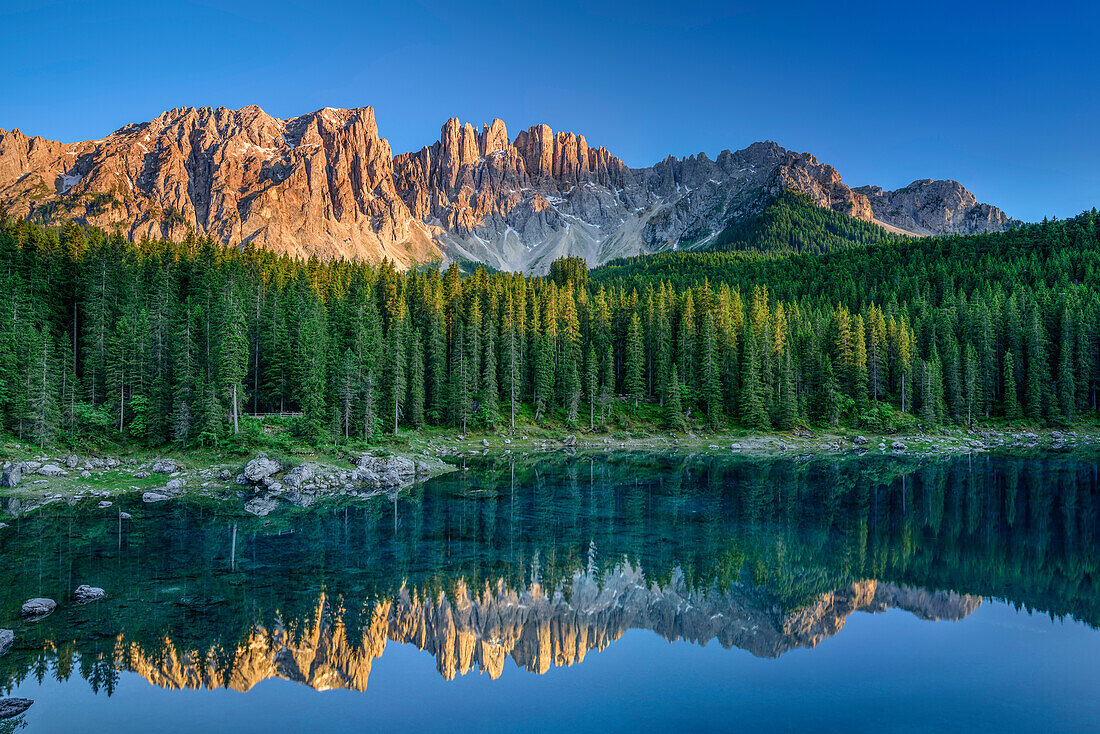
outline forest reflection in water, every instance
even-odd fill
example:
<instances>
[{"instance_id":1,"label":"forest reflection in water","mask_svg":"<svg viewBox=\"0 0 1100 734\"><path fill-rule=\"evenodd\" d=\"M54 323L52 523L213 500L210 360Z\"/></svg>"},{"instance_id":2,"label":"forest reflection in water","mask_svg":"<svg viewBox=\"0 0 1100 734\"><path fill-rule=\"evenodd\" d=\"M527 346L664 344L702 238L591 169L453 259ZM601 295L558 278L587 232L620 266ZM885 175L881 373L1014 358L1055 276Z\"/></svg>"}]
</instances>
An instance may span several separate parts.
<instances>
[{"instance_id":1,"label":"forest reflection in water","mask_svg":"<svg viewBox=\"0 0 1100 734\"><path fill-rule=\"evenodd\" d=\"M393 498L292 509L260 519L240 512L238 503L188 499L164 505L121 504L134 518L120 521L116 507L49 505L0 534L0 626L16 629L16 647L0 661L0 688L8 692L27 679L86 680L93 690L111 694L121 671L133 671L162 688L250 688L267 678L285 678L319 688L366 689L373 662L383 655L388 641L412 644L434 656L437 669L446 679L477 669L497 678L509 659L535 673L583 661L587 653L614 644L628 629L647 629L668 639L738 648L768 659L837 634L854 611L906 610L923 619L962 620L988 597L1059 617L1100 625L1100 596L1097 589L1097 463L1093 458L1061 453L1029 458L986 456L926 462L886 457L842 461L633 454L483 459ZM37 624L14 619L23 599L40 595L66 601L81 582L106 588L110 598L84 607L67 603Z\"/></svg>"}]
</instances>

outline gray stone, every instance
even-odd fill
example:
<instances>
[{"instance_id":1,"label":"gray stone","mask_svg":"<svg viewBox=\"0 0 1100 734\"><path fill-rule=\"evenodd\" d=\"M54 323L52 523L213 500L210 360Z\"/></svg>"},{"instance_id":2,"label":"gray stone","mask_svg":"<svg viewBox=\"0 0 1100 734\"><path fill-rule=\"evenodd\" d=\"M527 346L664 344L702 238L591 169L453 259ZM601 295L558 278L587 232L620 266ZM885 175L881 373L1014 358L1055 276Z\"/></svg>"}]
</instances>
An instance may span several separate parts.
<instances>
[{"instance_id":1,"label":"gray stone","mask_svg":"<svg viewBox=\"0 0 1100 734\"><path fill-rule=\"evenodd\" d=\"M112 457L107 457L105 461L106 468L117 468L120 464L119 459Z\"/></svg>"},{"instance_id":2,"label":"gray stone","mask_svg":"<svg viewBox=\"0 0 1100 734\"><path fill-rule=\"evenodd\" d=\"M905 444L899 441L892 441L891 447L896 450L903 450L906 448Z\"/></svg>"},{"instance_id":3,"label":"gray stone","mask_svg":"<svg viewBox=\"0 0 1100 734\"><path fill-rule=\"evenodd\" d=\"M36 619L44 618L56 610L57 606L56 602L52 599L39 597L30 599L23 603L21 610L21 616L25 618Z\"/></svg>"},{"instance_id":4,"label":"gray stone","mask_svg":"<svg viewBox=\"0 0 1100 734\"><path fill-rule=\"evenodd\" d=\"M169 499L167 495L157 492L146 492L141 496L144 503L155 503L165 501Z\"/></svg>"},{"instance_id":5,"label":"gray stone","mask_svg":"<svg viewBox=\"0 0 1100 734\"><path fill-rule=\"evenodd\" d=\"M2 656L10 650L13 644L14 638L14 634L12 630L6 629L0 629L0 656Z\"/></svg>"},{"instance_id":6,"label":"gray stone","mask_svg":"<svg viewBox=\"0 0 1100 734\"><path fill-rule=\"evenodd\" d=\"M183 490L186 485L186 480L180 477L169 479L166 484L165 489L171 492L179 492Z\"/></svg>"},{"instance_id":7,"label":"gray stone","mask_svg":"<svg viewBox=\"0 0 1100 734\"><path fill-rule=\"evenodd\" d=\"M154 473L171 474L177 471L178 467L175 461L171 459L158 459L153 465L151 471Z\"/></svg>"},{"instance_id":8,"label":"gray stone","mask_svg":"<svg viewBox=\"0 0 1100 734\"><path fill-rule=\"evenodd\" d=\"M87 479L91 477L91 472L87 470L83 470L85 471L82 471L80 476L85 479Z\"/></svg>"},{"instance_id":9,"label":"gray stone","mask_svg":"<svg viewBox=\"0 0 1100 734\"><path fill-rule=\"evenodd\" d=\"M486 439L482 439L481 443L483 447L488 447L489 445L489 441Z\"/></svg>"},{"instance_id":10,"label":"gray stone","mask_svg":"<svg viewBox=\"0 0 1100 734\"><path fill-rule=\"evenodd\" d=\"M119 515L120 519L127 520L131 519L132 516L128 513L124 512L120 512Z\"/></svg>"},{"instance_id":11,"label":"gray stone","mask_svg":"<svg viewBox=\"0 0 1100 734\"><path fill-rule=\"evenodd\" d=\"M113 503L110 501L102 501L98 503L98 508L101 509L105 509L111 507Z\"/></svg>"},{"instance_id":12,"label":"gray stone","mask_svg":"<svg viewBox=\"0 0 1100 734\"><path fill-rule=\"evenodd\" d=\"M146 471L137 471L132 476L136 479L142 479L150 477L150 473Z\"/></svg>"},{"instance_id":13,"label":"gray stone","mask_svg":"<svg viewBox=\"0 0 1100 734\"><path fill-rule=\"evenodd\" d=\"M0 719L8 719L16 717L24 713L33 705L34 701L30 699L18 698L8 698L4 699L0 699Z\"/></svg>"},{"instance_id":14,"label":"gray stone","mask_svg":"<svg viewBox=\"0 0 1100 734\"><path fill-rule=\"evenodd\" d=\"M233 478L231 473L228 469L224 468L218 472L218 479L221 481L229 481Z\"/></svg>"},{"instance_id":15,"label":"gray stone","mask_svg":"<svg viewBox=\"0 0 1100 734\"><path fill-rule=\"evenodd\" d=\"M264 453L259 454L245 466L243 474L245 478L249 483L258 484L271 475L280 471L281 467L278 461L268 458Z\"/></svg>"},{"instance_id":16,"label":"gray stone","mask_svg":"<svg viewBox=\"0 0 1100 734\"><path fill-rule=\"evenodd\" d=\"M575 435L571 434L562 439L562 443L566 446L575 446L577 443L577 439Z\"/></svg>"},{"instance_id":17,"label":"gray stone","mask_svg":"<svg viewBox=\"0 0 1100 734\"><path fill-rule=\"evenodd\" d=\"M67 472L55 463L42 465L37 471L37 473L43 476L51 477L66 476Z\"/></svg>"},{"instance_id":18,"label":"gray stone","mask_svg":"<svg viewBox=\"0 0 1100 734\"><path fill-rule=\"evenodd\" d=\"M3 466L2 472L0 472L0 487L5 488L13 488L18 486L22 478L22 468L19 463L6 462Z\"/></svg>"},{"instance_id":19,"label":"gray stone","mask_svg":"<svg viewBox=\"0 0 1100 734\"><path fill-rule=\"evenodd\" d=\"M67 457L65 461L66 467L70 469L74 469L78 467L80 462L78 455L72 454Z\"/></svg>"},{"instance_id":20,"label":"gray stone","mask_svg":"<svg viewBox=\"0 0 1100 734\"><path fill-rule=\"evenodd\" d=\"M283 478L283 484L291 488L297 488L311 481L315 476L315 472L312 466L308 464L303 464L293 468Z\"/></svg>"},{"instance_id":21,"label":"gray stone","mask_svg":"<svg viewBox=\"0 0 1100 734\"><path fill-rule=\"evenodd\" d=\"M76 603L84 604L99 600L106 596L105 592L102 588L89 586L84 584L77 587L73 594L73 598Z\"/></svg>"}]
</instances>

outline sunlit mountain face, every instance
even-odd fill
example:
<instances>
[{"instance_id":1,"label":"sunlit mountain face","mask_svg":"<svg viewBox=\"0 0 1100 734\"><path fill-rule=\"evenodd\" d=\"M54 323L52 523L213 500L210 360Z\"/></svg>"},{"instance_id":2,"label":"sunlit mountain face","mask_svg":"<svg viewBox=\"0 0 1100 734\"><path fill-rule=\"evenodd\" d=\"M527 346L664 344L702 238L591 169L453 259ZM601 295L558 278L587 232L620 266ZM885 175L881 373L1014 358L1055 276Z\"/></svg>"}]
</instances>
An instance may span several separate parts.
<instances>
[{"instance_id":1,"label":"sunlit mountain face","mask_svg":"<svg viewBox=\"0 0 1100 734\"><path fill-rule=\"evenodd\" d=\"M15 627L16 645L0 662L0 686L8 691L31 679L85 680L95 690L111 694L122 673L132 671L159 687L249 690L265 679L285 679L320 689L367 690L373 666L393 645L413 645L446 680L477 671L496 680L510 665L536 674L583 663L633 630L647 631L676 644L711 645L770 659L842 634L851 614L898 609L939 624L965 619L987 599L1100 625L1100 596L1096 584L1097 481L1094 462L1078 457L952 459L934 463L892 458L839 461L625 455L478 460L472 471L440 478L396 496L256 517L241 513L239 502L186 501L162 506L126 505L103 511L93 505L49 506L16 521L0 538L0 555L15 561L0 568L0 627ZM106 588L109 598L84 606L64 602L52 616L35 623L9 618L24 599L39 595L66 601L81 582Z\"/></svg>"}]
</instances>

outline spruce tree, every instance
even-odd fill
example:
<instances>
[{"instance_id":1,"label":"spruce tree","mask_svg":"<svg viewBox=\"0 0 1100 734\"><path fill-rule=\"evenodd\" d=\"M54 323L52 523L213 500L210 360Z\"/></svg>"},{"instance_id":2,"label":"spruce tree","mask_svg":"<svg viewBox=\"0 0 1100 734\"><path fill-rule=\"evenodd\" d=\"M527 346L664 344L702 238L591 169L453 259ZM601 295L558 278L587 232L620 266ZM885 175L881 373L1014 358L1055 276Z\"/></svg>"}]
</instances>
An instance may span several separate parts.
<instances>
[{"instance_id":1,"label":"spruce tree","mask_svg":"<svg viewBox=\"0 0 1100 734\"><path fill-rule=\"evenodd\" d=\"M673 365L671 371L668 398L665 408L665 417L668 427L674 430L683 430L684 426L684 413L681 398L681 394L680 383L677 366Z\"/></svg>"},{"instance_id":2,"label":"spruce tree","mask_svg":"<svg viewBox=\"0 0 1100 734\"><path fill-rule=\"evenodd\" d=\"M624 372L624 389L633 399L636 407L645 390L644 371L644 344L641 329L641 321L636 311L631 317L625 345Z\"/></svg>"}]
</instances>

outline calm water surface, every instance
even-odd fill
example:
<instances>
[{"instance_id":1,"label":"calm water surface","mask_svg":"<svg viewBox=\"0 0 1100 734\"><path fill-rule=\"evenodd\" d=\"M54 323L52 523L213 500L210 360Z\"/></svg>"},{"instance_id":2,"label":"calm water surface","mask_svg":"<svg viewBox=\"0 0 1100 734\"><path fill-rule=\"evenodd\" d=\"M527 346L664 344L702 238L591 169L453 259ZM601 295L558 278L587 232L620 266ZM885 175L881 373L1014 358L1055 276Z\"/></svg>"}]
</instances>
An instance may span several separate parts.
<instances>
[{"instance_id":1,"label":"calm water surface","mask_svg":"<svg viewBox=\"0 0 1100 734\"><path fill-rule=\"evenodd\" d=\"M36 701L26 715L0 722L0 732L158 731L543 730L602 731L699 730L1100 731L1100 569L1098 460L1078 455L960 458L939 462L894 458L800 461L629 454L484 460L395 497L284 508L262 519L242 513L239 501L179 501L153 506L125 500L109 509L49 505L0 531L0 626L16 630L16 645L0 662L0 693ZM54 615L33 624L17 619L21 602L36 595L63 602ZM109 599L80 607L65 601L81 582L106 588Z\"/></svg>"}]
</instances>

